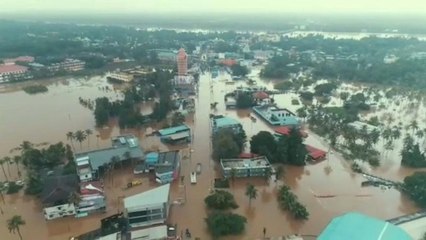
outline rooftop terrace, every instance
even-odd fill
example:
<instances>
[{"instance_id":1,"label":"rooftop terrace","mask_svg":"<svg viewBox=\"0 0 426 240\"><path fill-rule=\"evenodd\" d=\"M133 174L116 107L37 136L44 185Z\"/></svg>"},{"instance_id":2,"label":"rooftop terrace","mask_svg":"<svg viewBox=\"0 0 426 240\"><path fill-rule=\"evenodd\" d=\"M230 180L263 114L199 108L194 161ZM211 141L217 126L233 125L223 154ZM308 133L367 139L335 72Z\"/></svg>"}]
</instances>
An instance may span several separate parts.
<instances>
[{"instance_id":1,"label":"rooftop terrace","mask_svg":"<svg viewBox=\"0 0 426 240\"><path fill-rule=\"evenodd\" d=\"M221 164L224 169L229 169L236 168L234 169L245 168L256 168L270 166L270 164L267 158L263 156L259 156L261 157L247 158L243 158L245 159L240 158L234 159L223 159L221 160Z\"/></svg>"}]
</instances>

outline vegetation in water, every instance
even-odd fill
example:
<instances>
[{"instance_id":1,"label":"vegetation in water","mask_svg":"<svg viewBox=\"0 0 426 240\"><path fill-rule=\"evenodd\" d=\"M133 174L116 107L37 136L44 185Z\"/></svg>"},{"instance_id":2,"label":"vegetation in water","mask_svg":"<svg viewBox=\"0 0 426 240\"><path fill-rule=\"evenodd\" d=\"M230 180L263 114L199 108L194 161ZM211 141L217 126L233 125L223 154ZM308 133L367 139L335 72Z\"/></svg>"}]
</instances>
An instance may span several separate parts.
<instances>
[{"instance_id":1,"label":"vegetation in water","mask_svg":"<svg viewBox=\"0 0 426 240\"><path fill-rule=\"evenodd\" d=\"M404 191L409 195L412 200L416 202L419 206L424 207L426 207L426 172L417 172L413 174L413 175L405 177L404 181L403 186Z\"/></svg>"},{"instance_id":2,"label":"vegetation in water","mask_svg":"<svg viewBox=\"0 0 426 240\"><path fill-rule=\"evenodd\" d=\"M42 85L33 85L29 86L23 87L23 89L26 93L31 94L44 93L48 91L48 88L46 86Z\"/></svg>"},{"instance_id":3,"label":"vegetation in water","mask_svg":"<svg viewBox=\"0 0 426 240\"><path fill-rule=\"evenodd\" d=\"M214 237L219 237L224 236L241 234L245 229L245 224L248 220L246 218L240 215L232 213L220 212L214 212L209 214L205 220L209 231Z\"/></svg>"},{"instance_id":4,"label":"vegetation in water","mask_svg":"<svg viewBox=\"0 0 426 240\"><path fill-rule=\"evenodd\" d=\"M293 193L291 191L289 187L287 186L281 186L278 191L277 200L282 210L288 211L292 214L295 219L307 220L309 217L309 213L304 205L299 202L298 201L297 196Z\"/></svg>"},{"instance_id":5,"label":"vegetation in water","mask_svg":"<svg viewBox=\"0 0 426 240\"><path fill-rule=\"evenodd\" d=\"M212 140L213 148L213 158L217 160L229 158L235 158L242 152L244 145L246 141L246 135L243 129L238 133L235 133L234 131L226 129L222 129L215 133Z\"/></svg>"},{"instance_id":6,"label":"vegetation in water","mask_svg":"<svg viewBox=\"0 0 426 240\"><path fill-rule=\"evenodd\" d=\"M238 205L235 200L233 195L230 193L226 191L220 190L215 190L212 194L208 195L204 200L204 201L206 205L209 209L219 210L223 210L234 209L238 208Z\"/></svg>"}]
</instances>

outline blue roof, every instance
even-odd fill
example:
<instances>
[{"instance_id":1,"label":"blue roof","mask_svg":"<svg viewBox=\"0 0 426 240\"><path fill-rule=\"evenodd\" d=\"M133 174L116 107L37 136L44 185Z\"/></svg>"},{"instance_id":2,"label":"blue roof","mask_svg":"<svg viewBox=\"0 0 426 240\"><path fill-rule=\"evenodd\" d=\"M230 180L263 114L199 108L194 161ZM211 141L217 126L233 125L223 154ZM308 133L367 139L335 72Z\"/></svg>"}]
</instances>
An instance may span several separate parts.
<instances>
[{"instance_id":1,"label":"blue roof","mask_svg":"<svg viewBox=\"0 0 426 240\"><path fill-rule=\"evenodd\" d=\"M174 134L179 132L188 131L191 129L187 126L185 125L181 125L179 126L168 128L158 130L159 134L162 136L164 136Z\"/></svg>"},{"instance_id":2,"label":"blue roof","mask_svg":"<svg viewBox=\"0 0 426 240\"><path fill-rule=\"evenodd\" d=\"M153 152L146 154L146 160L145 158L146 163L151 164L156 163L158 162L159 154L156 152Z\"/></svg>"},{"instance_id":3,"label":"blue roof","mask_svg":"<svg viewBox=\"0 0 426 240\"><path fill-rule=\"evenodd\" d=\"M218 128L226 127L229 126L241 124L238 121L232 118L226 117L220 117L222 118L218 118L214 119L215 124L216 123L215 127Z\"/></svg>"},{"instance_id":4,"label":"blue roof","mask_svg":"<svg viewBox=\"0 0 426 240\"><path fill-rule=\"evenodd\" d=\"M317 240L349 240L347 239L356 240L412 240L412 238L402 229L390 223L364 215L359 213L351 212L335 218L330 222L326 228L320 235Z\"/></svg>"}]
</instances>

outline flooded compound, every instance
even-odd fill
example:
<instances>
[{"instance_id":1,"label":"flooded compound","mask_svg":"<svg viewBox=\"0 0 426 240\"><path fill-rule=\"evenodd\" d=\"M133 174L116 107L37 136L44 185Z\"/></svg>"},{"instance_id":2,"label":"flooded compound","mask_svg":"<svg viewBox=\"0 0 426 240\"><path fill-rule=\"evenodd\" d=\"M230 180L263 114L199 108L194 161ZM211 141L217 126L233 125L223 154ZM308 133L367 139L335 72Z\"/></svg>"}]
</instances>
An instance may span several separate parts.
<instances>
[{"instance_id":1,"label":"flooded compound","mask_svg":"<svg viewBox=\"0 0 426 240\"><path fill-rule=\"evenodd\" d=\"M123 96L104 77L80 78L71 78L47 83L49 90L46 94L29 95L17 89L17 85L4 85L0 91L0 129L1 137L0 156L14 156L10 151L25 140L38 144L45 143L68 142L65 134L69 131L93 129L94 133L90 138L90 145L85 141L81 147L77 144L76 151L83 151L109 146L111 137L125 133L131 133L139 137L143 150L158 149L164 151L170 149L180 149L183 156L181 166L181 176L185 176L182 187L178 182L172 183L171 198L176 203L171 206L169 224L177 224L178 232L188 228L193 236L202 239L211 239L204 221L207 211L203 200L212 189L214 178L222 175L211 157L211 137L209 115L213 113L229 116L239 121L245 129L248 138L263 130L272 131L271 127L248 110L226 110L223 96L241 84L237 83L230 85L225 83L229 76L223 74L212 80L209 73L201 76L199 83L199 91L195 98L196 112L187 117L187 124L192 128L193 140L190 145L169 147L162 144L156 136L145 136L145 129L137 130L120 130L113 120L107 128L96 129L92 111L79 104L79 97L92 100L103 95L114 100ZM267 236L279 236L293 234L318 235L334 216L351 211L357 211L383 219L389 219L414 212L418 210L410 200L395 189L384 189L372 187L361 187L361 183L366 180L362 175L353 173L348 162L337 153L331 152L325 161L303 167L286 166L284 181L266 181L262 178L237 179L230 187L239 207L235 212L248 218L245 234L225 239L254 239L263 236L263 228L267 229ZM4 214L0 216L0 235L10 239L15 238L8 231L5 221L13 215L21 215L27 224L20 229L24 239L45 239L62 240L100 227L100 219L121 211L123 206L122 198L156 187L156 183L146 177L135 176L130 166L115 169L112 179L105 179L105 188L108 204L106 213L92 215L79 219L72 217L45 221L39 200L31 196L24 196L22 192L12 195L5 195L6 204L1 204ZM298 197L300 202L305 205L310 214L309 221L296 221L288 214L280 210L276 198L277 188L283 184L288 184ZM412 171L398 167L397 157L392 157L374 172L382 177L400 181ZM298 96L293 93L274 95L276 103L293 111L300 107L291 105L291 99ZM320 137L307 130L309 135L305 142L327 151L328 147ZM245 193L247 183L253 184L258 190L258 197L252 200L251 207ZM196 184L190 184L190 175L200 162L202 167ZM141 179L142 184L128 190L122 190L125 185L136 178ZM153 103L143 103L140 110L149 114ZM17 179L16 167L12 164L10 179ZM264 83L259 80L258 85L271 87L271 83ZM205 107L218 101L216 108ZM4 181L4 176L0 173L0 179Z\"/></svg>"}]
</instances>

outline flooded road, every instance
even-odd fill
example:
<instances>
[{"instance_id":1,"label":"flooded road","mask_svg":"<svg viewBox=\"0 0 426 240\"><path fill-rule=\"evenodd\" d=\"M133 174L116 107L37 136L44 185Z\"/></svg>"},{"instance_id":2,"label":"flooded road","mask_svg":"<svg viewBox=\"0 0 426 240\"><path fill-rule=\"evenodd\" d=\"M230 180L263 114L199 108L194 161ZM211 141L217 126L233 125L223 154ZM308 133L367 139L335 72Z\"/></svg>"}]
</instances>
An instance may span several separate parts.
<instances>
[{"instance_id":1,"label":"flooded road","mask_svg":"<svg viewBox=\"0 0 426 240\"><path fill-rule=\"evenodd\" d=\"M254 239L262 236L263 227L267 229L267 236L277 236L297 233L311 235L317 235L331 219L337 215L350 211L357 211L384 219L415 212L417 209L412 202L395 190L383 190L379 188L361 188L362 177L351 172L349 163L335 152L326 161L304 167L286 167L285 178L277 183L263 179L237 179L230 189L240 207L234 211L245 216L248 220L246 231L243 235L225 239ZM166 150L170 148L162 145L156 136L144 137L145 130L135 131L129 130L121 131L111 122L110 128L95 129L93 114L78 103L78 97L94 100L97 96L105 96L115 99L120 97L119 91L104 91L100 87L110 86L103 77L95 77L88 79L73 79L50 84L48 93L37 95L28 95L22 91L6 91L0 94L0 156L13 155L8 152L25 140L36 143L66 141L65 133L69 131L93 129L95 133L90 137L90 147L86 140L82 145L82 149L76 144L77 151L110 146L110 137L123 133L132 133L139 137L144 149L157 149ZM207 231L204 219L207 213L203 200L207 196L216 176L220 176L220 172L211 158L211 149L209 113L223 114L236 119L241 122L249 138L261 130L272 130L267 124L258 118L256 122L251 121L248 110L225 110L224 95L240 84L229 85L218 79L212 80L206 75L202 75L199 86L199 93L196 97L196 113L188 117L187 122L192 128L195 138L191 145L181 147L183 155L189 157L182 160L181 175L185 176L185 187L180 187L178 182L172 185L172 199L185 198L186 202L181 205L172 205L170 223L178 225L178 230L189 228L193 236L203 239L211 239ZM126 183L135 178L130 167L115 170L113 180L105 179L108 204L107 213L76 219L72 217L45 222L38 200L31 197L23 196L22 193L6 197L6 205L0 204L4 211L4 215L0 215L0 235L12 239L16 239L6 228L5 221L14 214L21 215L28 223L21 229L24 239L64 239L99 228L99 219L120 211L122 207L122 198L156 186L147 177L143 178L144 184L129 190L121 190ZM285 212L281 211L276 200L276 193L278 186L285 183L290 186L301 202L306 205L311 217L307 222L297 222ZM399 180L412 171L400 170L398 176L385 165L376 170L381 176ZM246 183L253 183L258 190L258 196L252 203L249 209L248 198L244 195ZM290 106L292 94L274 96L278 105L294 110L301 106ZM327 150L327 145L317 136L310 132L306 141L316 147ZM202 173L198 176L196 185L189 184L189 175L195 168L197 163L202 163ZM217 109L210 110L210 102L219 102ZM318 198L319 195L335 195L335 198ZM149 112L150 104L143 104L143 111ZM11 175L16 177L15 166L11 165ZM0 172L0 180L5 177Z\"/></svg>"}]
</instances>

